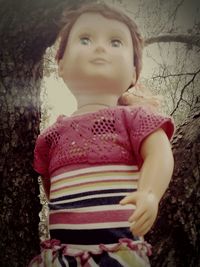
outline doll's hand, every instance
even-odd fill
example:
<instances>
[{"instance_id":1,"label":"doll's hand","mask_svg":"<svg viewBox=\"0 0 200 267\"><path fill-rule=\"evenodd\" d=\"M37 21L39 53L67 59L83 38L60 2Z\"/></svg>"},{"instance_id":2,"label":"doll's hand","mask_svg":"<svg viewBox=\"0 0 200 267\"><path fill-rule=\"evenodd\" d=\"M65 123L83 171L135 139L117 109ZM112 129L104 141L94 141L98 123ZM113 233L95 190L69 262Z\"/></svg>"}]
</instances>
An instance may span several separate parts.
<instances>
[{"instance_id":1,"label":"doll's hand","mask_svg":"<svg viewBox=\"0 0 200 267\"><path fill-rule=\"evenodd\" d=\"M124 198L120 202L121 205L132 204L136 205L136 209L133 214L129 219L130 225L130 229L134 236L135 235L142 236L146 234L151 228L157 216L159 202L156 196L152 193L150 192L139 191L132 193Z\"/></svg>"}]
</instances>

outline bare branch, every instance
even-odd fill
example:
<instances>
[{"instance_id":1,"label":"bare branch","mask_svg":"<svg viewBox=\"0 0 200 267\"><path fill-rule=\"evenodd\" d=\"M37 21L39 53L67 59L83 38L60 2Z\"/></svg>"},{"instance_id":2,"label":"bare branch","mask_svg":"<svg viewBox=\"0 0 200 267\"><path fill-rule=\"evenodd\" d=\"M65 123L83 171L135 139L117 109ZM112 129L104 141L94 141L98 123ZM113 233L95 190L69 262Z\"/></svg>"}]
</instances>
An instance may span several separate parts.
<instances>
[{"instance_id":1,"label":"bare branch","mask_svg":"<svg viewBox=\"0 0 200 267\"><path fill-rule=\"evenodd\" d=\"M199 35L181 34L163 34L165 35L161 35L153 37L147 38L145 41L145 46L147 46L154 43L165 42L175 42L184 43L189 45L193 45L199 47L200 47L200 37Z\"/></svg>"},{"instance_id":2,"label":"bare branch","mask_svg":"<svg viewBox=\"0 0 200 267\"><path fill-rule=\"evenodd\" d=\"M153 76L152 79L156 79L161 78L165 79L171 77L186 76L191 76L195 75L195 72L190 72L192 73L189 72L187 73L181 73L175 74L161 75Z\"/></svg>"},{"instance_id":3,"label":"bare branch","mask_svg":"<svg viewBox=\"0 0 200 267\"><path fill-rule=\"evenodd\" d=\"M185 99L183 97L182 101L186 103L190 108L191 110L192 104L193 103L190 103Z\"/></svg>"},{"instance_id":4,"label":"bare branch","mask_svg":"<svg viewBox=\"0 0 200 267\"><path fill-rule=\"evenodd\" d=\"M174 27L175 22L176 18L179 8L183 5L184 1L185 0L181 0L177 5L170 15L169 14L168 21L169 22L171 22L171 26L169 32L171 32ZM163 32L165 28L166 25L162 25L164 26L160 29L160 32Z\"/></svg>"},{"instance_id":5,"label":"bare branch","mask_svg":"<svg viewBox=\"0 0 200 267\"><path fill-rule=\"evenodd\" d=\"M186 88L195 80L196 76L200 73L200 69L195 73L194 74L191 80L189 80L187 84L185 84L181 91L181 94L179 100L177 102L176 106L170 115L172 116L174 114L178 107L180 103L183 99L183 95Z\"/></svg>"}]
</instances>

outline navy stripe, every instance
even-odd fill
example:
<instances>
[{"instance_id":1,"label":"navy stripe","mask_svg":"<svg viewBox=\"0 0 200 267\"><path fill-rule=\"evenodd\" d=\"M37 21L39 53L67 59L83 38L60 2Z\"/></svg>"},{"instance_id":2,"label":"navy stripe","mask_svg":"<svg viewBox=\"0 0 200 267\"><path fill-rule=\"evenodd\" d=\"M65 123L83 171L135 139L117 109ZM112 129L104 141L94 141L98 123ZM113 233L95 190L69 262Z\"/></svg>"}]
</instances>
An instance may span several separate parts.
<instances>
[{"instance_id":1,"label":"navy stripe","mask_svg":"<svg viewBox=\"0 0 200 267\"><path fill-rule=\"evenodd\" d=\"M65 255L63 256L66 258L69 265L69 267L77 267L77 262L75 258L76 257Z\"/></svg>"},{"instance_id":2,"label":"navy stripe","mask_svg":"<svg viewBox=\"0 0 200 267\"><path fill-rule=\"evenodd\" d=\"M119 204L120 200L125 196L117 196L113 197L100 197L83 200L75 201L69 203L53 204L49 203L49 205L48 205L50 210L68 209L70 209L86 207L96 206L107 205Z\"/></svg>"},{"instance_id":3,"label":"navy stripe","mask_svg":"<svg viewBox=\"0 0 200 267\"><path fill-rule=\"evenodd\" d=\"M130 232L129 228L123 227L124 228L94 229L90 230L86 229L80 230L72 230L60 229L58 230L54 229L50 230L50 235L52 239L56 239L60 240L62 244L74 244L89 245L110 244L114 243L118 243L119 239L122 238L127 238L136 240L140 240L139 239L138 237L133 237L132 233Z\"/></svg>"},{"instance_id":4,"label":"navy stripe","mask_svg":"<svg viewBox=\"0 0 200 267\"><path fill-rule=\"evenodd\" d=\"M51 198L51 203L64 200L68 200L70 199L82 197L86 196L90 196L98 194L115 193L120 193L127 192L127 193L136 191L137 190L132 188L128 189L124 189L123 188L119 189L115 189L101 190L91 191L75 194L67 195L60 197L52 199Z\"/></svg>"},{"instance_id":5,"label":"navy stripe","mask_svg":"<svg viewBox=\"0 0 200 267\"><path fill-rule=\"evenodd\" d=\"M100 267L123 267L125 267L121 265L118 261L118 260L115 259L110 256L109 255L107 252L103 253L101 256Z\"/></svg>"},{"instance_id":6,"label":"navy stripe","mask_svg":"<svg viewBox=\"0 0 200 267\"><path fill-rule=\"evenodd\" d=\"M59 250L58 253L59 253L58 257L59 263L60 263L62 267L66 267L66 265L64 261L63 260L63 250Z\"/></svg>"}]
</instances>

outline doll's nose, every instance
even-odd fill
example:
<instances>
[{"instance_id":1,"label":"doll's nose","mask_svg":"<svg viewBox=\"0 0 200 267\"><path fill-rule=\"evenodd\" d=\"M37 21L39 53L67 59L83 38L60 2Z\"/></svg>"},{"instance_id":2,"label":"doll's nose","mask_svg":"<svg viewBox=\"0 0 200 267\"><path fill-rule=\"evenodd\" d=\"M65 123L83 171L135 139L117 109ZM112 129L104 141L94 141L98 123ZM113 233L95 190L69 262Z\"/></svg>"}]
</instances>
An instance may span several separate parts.
<instances>
[{"instance_id":1,"label":"doll's nose","mask_svg":"<svg viewBox=\"0 0 200 267\"><path fill-rule=\"evenodd\" d=\"M106 50L105 45L101 43L98 43L95 48L95 51L98 52L105 52Z\"/></svg>"}]
</instances>

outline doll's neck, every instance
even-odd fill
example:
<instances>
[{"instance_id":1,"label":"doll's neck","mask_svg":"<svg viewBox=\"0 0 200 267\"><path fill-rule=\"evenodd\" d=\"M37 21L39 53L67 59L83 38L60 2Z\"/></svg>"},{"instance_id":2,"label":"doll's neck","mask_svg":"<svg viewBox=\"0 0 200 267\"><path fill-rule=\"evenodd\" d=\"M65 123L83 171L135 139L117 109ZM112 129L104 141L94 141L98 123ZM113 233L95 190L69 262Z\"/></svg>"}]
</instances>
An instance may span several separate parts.
<instances>
[{"instance_id":1,"label":"doll's neck","mask_svg":"<svg viewBox=\"0 0 200 267\"><path fill-rule=\"evenodd\" d=\"M111 96L106 95L104 96L100 95L102 96L84 96L77 98L77 109L74 114L74 115L83 114L88 112L92 112L97 111L104 108L113 107L117 105L117 103L118 97L116 96L111 95Z\"/></svg>"},{"instance_id":2,"label":"doll's neck","mask_svg":"<svg viewBox=\"0 0 200 267\"><path fill-rule=\"evenodd\" d=\"M104 107L109 107L111 106L106 104L100 103L89 103L78 107L78 110L88 107L86 108L98 108L101 107L99 108Z\"/></svg>"}]
</instances>

